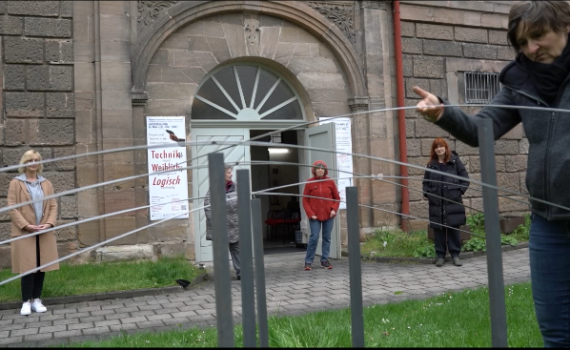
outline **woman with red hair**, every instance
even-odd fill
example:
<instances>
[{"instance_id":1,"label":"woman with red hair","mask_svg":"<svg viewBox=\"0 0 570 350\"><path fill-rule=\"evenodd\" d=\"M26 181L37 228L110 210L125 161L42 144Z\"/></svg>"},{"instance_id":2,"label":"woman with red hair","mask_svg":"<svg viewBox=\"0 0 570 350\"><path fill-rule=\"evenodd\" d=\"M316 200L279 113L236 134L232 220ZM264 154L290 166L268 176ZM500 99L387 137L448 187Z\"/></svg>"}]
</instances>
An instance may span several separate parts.
<instances>
[{"instance_id":1,"label":"woman with red hair","mask_svg":"<svg viewBox=\"0 0 570 350\"><path fill-rule=\"evenodd\" d=\"M462 196L468 188L469 184L467 172L457 153L450 150L446 140L437 137L432 144L429 163L428 161L427 168L455 175L466 178L466 180L460 180L428 171L424 172L423 189L424 196L429 202L429 214L430 226L434 231L435 250L437 255L436 266L440 268L444 264L446 252L448 249L455 266L462 266L459 257L461 246L460 234L458 228L466 222L465 210L462 200Z\"/></svg>"}]
</instances>

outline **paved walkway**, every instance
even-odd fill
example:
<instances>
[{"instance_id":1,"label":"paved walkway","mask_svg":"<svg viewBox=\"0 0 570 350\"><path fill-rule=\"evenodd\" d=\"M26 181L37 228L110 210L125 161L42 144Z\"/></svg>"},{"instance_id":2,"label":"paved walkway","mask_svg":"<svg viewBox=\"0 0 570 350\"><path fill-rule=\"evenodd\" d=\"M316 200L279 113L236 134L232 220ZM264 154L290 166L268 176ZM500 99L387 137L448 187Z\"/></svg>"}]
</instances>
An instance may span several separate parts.
<instances>
[{"instance_id":1,"label":"paved walkway","mask_svg":"<svg viewBox=\"0 0 570 350\"><path fill-rule=\"evenodd\" d=\"M213 280L196 288L175 294L57 305L48 305L48 312L24 317L19 315L19 310L0 311L0 346L46 346L80 341L102 339L122 333L120 332L161 331L175 328L207 327L216 326ZM268 311L270 315L279 314L293 315L314 311L346 307L350 301L348 265L348 257L338 261L332 260L334 270L315 269L311 271L302 271L304 252L295 254L266 256L266 282ZM486 256L464 260L464 267L458 268L447 262L442 268L424 264L410 265L363 262L362 269L363 296L365 305L431 297L446 291L477 287L487 285L487 271ZM504 280L506 284L528 281L530 277L528 255L528 248L503 253ZM233 309L236 322L241 322L241 306L240 281L232 280ZM395 295L396 290L404 293Z\"/></svg>"}]
</instances>

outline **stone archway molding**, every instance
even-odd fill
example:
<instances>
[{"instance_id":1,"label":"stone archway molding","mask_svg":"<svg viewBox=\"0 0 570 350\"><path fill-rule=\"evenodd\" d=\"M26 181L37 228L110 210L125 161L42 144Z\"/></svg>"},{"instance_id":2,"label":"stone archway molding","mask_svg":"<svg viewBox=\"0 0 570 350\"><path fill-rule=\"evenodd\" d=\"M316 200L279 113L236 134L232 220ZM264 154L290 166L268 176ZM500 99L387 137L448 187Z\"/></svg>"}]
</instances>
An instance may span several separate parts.
<instances>
[{"instance_id":1,"label":"stone archway molding","mask_svg":"<svg viewBox=\"0 0 570 350\"><path fill-rule=\"evenodd\" d=\"M147 98L146 89L146 73L151 59L163 41L180 28L190 23L215 15L234 12L253 12L282 18L303 28L319 39L329 45L344 70L352 96L367 96L364 78L358 64L357 56L353 49L351 44L342 32L336 25L325 18L317 11L299 1L182 1L174 6L170 7L153 22L141 35L133 51L133 85L131 91L133 100L143 100Z\"/></svg>"}]
</instances>

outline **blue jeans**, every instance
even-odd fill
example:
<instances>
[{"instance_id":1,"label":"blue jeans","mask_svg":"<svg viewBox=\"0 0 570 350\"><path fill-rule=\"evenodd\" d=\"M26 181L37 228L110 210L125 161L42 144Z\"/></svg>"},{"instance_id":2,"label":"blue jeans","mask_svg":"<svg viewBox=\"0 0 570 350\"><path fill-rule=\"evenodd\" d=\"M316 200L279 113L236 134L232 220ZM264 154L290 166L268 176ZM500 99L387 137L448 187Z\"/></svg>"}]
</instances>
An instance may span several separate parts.
<instances>
[{"instance_id":1,"label":"blue jeans","mask_svg":"<svg viewBox=\"0 0 570 350\"><path fill-rule=\"evenodd\" d=\"M322 224L322 249L321 262L327 261L329 256L330 251L331 239L331 234L334 222L334 217L324 221L314 220L310 219L309 221L311 233L310 236L306 255L305 262L310 264L313 262L317 247L321 226Z\"/></svg>"},{"instance_id":2,"label":"blue jeans","mask_svg":"<svg viewBox=\"0 0 570 350\"><path fill-rule=\"evenodd\" d=\"M540 216L532 214L529 244L529 251L532 291L536 315L545 347L570 347L570 221L560 221L550 222Z\"/></svg>"}]
</instances>

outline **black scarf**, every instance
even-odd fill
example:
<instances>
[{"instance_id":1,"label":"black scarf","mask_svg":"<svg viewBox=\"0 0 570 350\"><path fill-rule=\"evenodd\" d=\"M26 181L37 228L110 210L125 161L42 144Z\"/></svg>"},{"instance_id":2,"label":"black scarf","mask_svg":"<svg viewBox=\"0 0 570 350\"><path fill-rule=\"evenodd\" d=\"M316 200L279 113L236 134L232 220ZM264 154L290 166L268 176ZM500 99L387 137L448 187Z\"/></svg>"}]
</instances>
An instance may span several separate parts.
<instances>
[{"instance_id":1,"label":"black scarf","mask_svg":"<svg viewBox=\"0 0 570 350\"><path fill-rule=\"evenodd\" d=\"M567 44L560 56L555 59L552 63L548 64L536 62L529 60L522 52L517 56L516 61L521 68L528 73L532 84L535 87L540 98L550 105L554 103L561 85L568 75L570 71L570 43Z\"/></svg>"}]
</instances>

